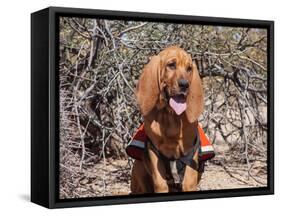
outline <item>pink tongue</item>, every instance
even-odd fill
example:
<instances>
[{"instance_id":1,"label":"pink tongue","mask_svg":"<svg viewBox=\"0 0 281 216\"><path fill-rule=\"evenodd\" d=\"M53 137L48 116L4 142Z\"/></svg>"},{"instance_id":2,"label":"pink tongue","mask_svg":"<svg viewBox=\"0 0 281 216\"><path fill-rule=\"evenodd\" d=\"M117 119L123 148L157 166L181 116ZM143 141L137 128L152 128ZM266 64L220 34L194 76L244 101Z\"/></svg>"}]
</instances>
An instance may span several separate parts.
<instances>
[{"instance_id":1,"label":"pink tongue","mask_svg":"<svg viewBox=\"0 0 281 216\"><path fill-rule=\"evenodd\" d=\"M174 98L170 98L169 103L169 104L176 113L178 115L179 115L185 111L186 109L186 102L183 100L177 97L172 97Z\"/></svg>"}]
</instances>

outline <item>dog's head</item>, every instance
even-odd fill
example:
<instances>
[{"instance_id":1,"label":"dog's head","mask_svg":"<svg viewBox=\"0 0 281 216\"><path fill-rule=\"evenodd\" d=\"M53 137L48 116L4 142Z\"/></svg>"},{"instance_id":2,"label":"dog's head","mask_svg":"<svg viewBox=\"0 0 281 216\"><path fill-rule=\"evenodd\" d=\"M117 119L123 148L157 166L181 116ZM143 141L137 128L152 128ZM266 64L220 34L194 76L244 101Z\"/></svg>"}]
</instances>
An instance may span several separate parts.
<instances>
[{"instance_id":1,"label":"dog's head","mask_svg":"<svg viewBox=\"0 0 281 216\"><path fill-rule=\"evenodd\" d=\"M180 115L185 112L190 123L197 120L203 109L203 90L199 74L196 65L192 61L191 56L182 49L177 47L169 47L162 51L157 56L153 56L150 61L144 68L138 83L136 95L137 95L137 101L141 109L142 115L146 116L152 109L156 107L159 109L167 108L177 115Z\"/></svg>"}]
</instances>

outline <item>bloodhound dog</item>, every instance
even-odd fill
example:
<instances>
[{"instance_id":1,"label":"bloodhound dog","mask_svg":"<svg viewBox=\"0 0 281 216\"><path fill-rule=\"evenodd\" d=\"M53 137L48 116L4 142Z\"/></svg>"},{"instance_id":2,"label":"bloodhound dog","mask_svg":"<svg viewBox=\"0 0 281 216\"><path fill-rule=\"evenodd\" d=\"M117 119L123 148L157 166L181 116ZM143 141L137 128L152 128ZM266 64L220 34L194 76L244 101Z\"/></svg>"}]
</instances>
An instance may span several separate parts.
<instances>
[{"instance_id":1,"label":"bloodhound dog","mask_svg":"<svg viewBox=\"0 0 281 216\"><path fill-rule=\"evenodd\" d=\"M180 191L192 191L196 190L201 174L198 168L198 153L197 136L198 118L203 110L203 90L199 74L196 65L192 60L191 55L179 47L173 46L165 49L157 55L152 57L149 62L144 68L142 72L137 85L136 94L137 102L144 120L144 128L150 142L147 142L143 160L135 160L132 168L131 187L132 194L149 193L160 193Z\"/></svg>"}]
</instances>

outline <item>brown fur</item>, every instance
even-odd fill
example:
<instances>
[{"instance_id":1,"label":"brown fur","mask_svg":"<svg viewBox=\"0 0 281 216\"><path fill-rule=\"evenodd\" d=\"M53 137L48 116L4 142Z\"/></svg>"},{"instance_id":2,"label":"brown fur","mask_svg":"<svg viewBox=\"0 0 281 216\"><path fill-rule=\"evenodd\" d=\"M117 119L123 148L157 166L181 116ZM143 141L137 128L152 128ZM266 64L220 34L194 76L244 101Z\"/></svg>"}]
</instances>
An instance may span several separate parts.
<instances>
[{"instance_id":1,"label":"brown fur","mask_svg":"<svg viewBox=\"0 0 281 216\"><path fill-rule=\"evenodd\" d=\"M179 158L192 150L194 140L196 136L197 120L203 109L203 91L200 77L195 64L192 60L191 56L181 49L177 47L169 47L162 51L157 56L153 56L148 64L144 67L137 86L136 95L139 106L144 119L145 131L150 139L163 155L169 158ZM147 154L143 161L135 160L132 171L131 188L132 193L136 193L167 192L172 191L165 178L166 172L163 162L157 156L154 151L149 148ZM165 95L173 96L180 91L178 84L178 79L184 79L188 81L189 87L186 93L186 99L187 107L185 112L180 115L176 114L169 105ZM187 166L184 175L182 186L182 191L195 191L201 174L197 171ZM198 152L196 152L193 159L198 162Z\"/></svg>"}]
</instances>

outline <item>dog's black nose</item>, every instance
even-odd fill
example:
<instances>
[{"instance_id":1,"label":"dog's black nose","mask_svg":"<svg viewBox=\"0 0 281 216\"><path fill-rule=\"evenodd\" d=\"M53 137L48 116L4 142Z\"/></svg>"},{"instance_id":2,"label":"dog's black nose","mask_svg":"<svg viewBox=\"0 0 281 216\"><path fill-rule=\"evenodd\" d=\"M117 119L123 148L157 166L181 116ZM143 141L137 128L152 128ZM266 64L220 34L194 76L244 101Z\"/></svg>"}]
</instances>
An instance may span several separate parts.
<instances>
[{"instance_id":1,"label":"dog's black nose","mask_svg":"<svg viewBox=\"0 0 281 216\"><path fill-rule=\"evenodd\" d=\"M186 89L189 87L188 81L184 79L179 79L178 81L178 85L180 88L185 90Z\"/></svg>"}]
</instances>

